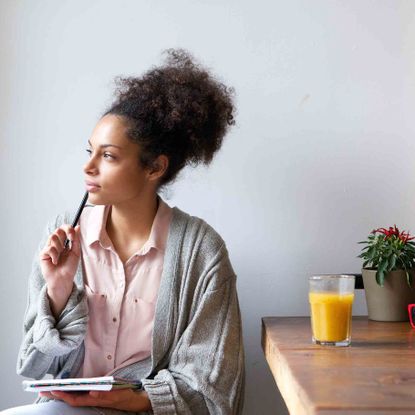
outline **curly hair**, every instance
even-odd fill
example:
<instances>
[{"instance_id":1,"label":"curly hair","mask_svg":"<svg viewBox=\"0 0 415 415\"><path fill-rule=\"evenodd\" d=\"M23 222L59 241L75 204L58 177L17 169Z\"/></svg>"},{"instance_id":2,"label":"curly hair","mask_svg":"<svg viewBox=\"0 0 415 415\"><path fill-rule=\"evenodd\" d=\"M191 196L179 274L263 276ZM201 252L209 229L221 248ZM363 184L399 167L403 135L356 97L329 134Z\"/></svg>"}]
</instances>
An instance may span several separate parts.
<instances>
[{"instance_id":1,"label":"curly hair","mask_svg":"<svg viewBox=\"0 0 415 415\"><path fill-rule=\"evenodd\" d=\"M159 188L173 181L181 169L187 165L195 166L202 162L207 165L212 161L214 155L220 148L224 137L230 126L235 124L234 88L225 86L204 68L197 64L189 53L183 49L168 49L163 52L167 54L167 59L163 65L151 68L140 77L115 77L116 91L116 99L102 115L112 114L124 117L127 123L127 137L140 145L140 164L145 167L151 167L158 156L162 154L169 158L169 167L160 180Z\"/></svg>"}]
</instances>

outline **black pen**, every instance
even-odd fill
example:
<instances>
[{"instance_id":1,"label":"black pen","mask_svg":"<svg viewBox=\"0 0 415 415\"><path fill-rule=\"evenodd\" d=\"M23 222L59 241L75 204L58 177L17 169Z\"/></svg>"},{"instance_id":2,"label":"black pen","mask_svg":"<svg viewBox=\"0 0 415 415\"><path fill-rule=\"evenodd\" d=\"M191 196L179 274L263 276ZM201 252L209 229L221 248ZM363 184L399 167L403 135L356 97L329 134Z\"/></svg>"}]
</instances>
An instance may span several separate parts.
<instances>
[{"instance_id":1,"label":"black pen","mask_svg":"<svg viewBox=\"0 0 415 415\"><path fill-rule=\"evenodd\" d=\"M75 216L75 218L72 224L72 228L75 228L79 220L81 214L83 210L88 199L88 192L86 192L82 200L77 212ZM68 247L70 240L66 238L64 246L65 250Z\"/></svg>"}]
</instances>

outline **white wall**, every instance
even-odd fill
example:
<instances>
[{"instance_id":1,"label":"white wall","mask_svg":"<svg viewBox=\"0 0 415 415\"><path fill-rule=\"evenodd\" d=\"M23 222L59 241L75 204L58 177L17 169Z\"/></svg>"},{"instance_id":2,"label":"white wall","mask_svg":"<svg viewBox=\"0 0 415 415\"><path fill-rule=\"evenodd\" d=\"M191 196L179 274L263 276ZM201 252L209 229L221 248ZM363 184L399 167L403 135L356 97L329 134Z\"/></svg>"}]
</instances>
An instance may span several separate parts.
<instances>
[{"instance_id":1,"label":"white wall","mask_svg":"<svg viewBox=\"0 0 415 415\"><path fill-rule=\"evenodd\" d=\"M415 3L411 1L327 0L256 1L190 0L160 1L0 0L0 156L2 204L1 211L1 285L0 295L2 332L0 375L7 378L0 390L0 408L32 402L35 396L21 391L21 379L15 373L16 356L22 333L21 323L26 303L26 284L32 258L45 222L55 213L77 206L84 192L81 167L86 160L85 145L102 110L111 100L113 76L139 74L161 60L160 52L167 47L185 47L237 90L238 124L227 137L222 150L209 169L188 170L170 192L169 203L209 221L225 238L238 278L238 287L244 325L247 377L245 414L285 414L286 410L264 360L260 344L260 317L274 315L308 315L307 277L314 273L360 272L359 242L375 227L393 224L415 231L413 174L415 149L414 131L415 77ZM367 312L361 292L356 300L355 315Z\"/></svg>"}]
</instances>

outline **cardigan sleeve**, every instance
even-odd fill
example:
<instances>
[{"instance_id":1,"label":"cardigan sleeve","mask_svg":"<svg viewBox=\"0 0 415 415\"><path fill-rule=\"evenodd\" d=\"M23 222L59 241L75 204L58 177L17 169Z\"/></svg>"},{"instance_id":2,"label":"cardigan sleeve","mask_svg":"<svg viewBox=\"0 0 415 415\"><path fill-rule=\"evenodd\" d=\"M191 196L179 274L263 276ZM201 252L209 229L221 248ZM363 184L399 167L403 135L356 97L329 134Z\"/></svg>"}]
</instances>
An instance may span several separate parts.
<instances>
[{"instance_id":1,"label":"cardigan sleeve","mask_svg":"<svg viewBox=\"0 0 415 415\"><path fill-rule=\"evenodd\" d=\"M80 345L86 333L88 317L88 309L84 291L74 283L73 288L67 303L57 319L52 314L47 294L47 286L41 271L39 258L40 252L43 248L49 235L61 224L62 220L59 214L54 220L49 222L43 234L41 242L33 259L28 285L27 305L23 320L23 339L19 350L16 369L17 374L37 379L44 377L48 373L55 376L58 372L68 354Z\"/></svg>"},{"instance_id":2,"label":"cardigan sleeve","mask_svg":"<svg viewBox=\"0 0 415 415\"><path fill-rule=\"evenodd\" d=\"M197 413L199 415L241 414L245 380L244 363L244 353L240 312L236 288L236 278L233 274L219 286L212 290L206 290L192 319L182 335L172 353L168 368L160 370L153 379L143 379L142 382L151 402L154 415L165 414L175 414L180 415Z\"/></svg>"}]
</instances>

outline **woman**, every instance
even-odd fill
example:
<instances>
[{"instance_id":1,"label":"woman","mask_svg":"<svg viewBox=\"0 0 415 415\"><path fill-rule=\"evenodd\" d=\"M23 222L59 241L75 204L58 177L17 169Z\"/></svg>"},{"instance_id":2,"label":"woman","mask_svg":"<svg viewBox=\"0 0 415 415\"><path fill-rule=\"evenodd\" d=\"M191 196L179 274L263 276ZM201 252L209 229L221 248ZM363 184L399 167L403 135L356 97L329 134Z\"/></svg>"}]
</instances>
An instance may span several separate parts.
<instances>
[{"instance_id":1,"label":"woman","mask_svg":"<svg viewBox=\"0 0 415 415\"><path fill-rule=\"evenodd\" d=\"M98 122L89 141L89 159L84 167L85 179L91 205L86 206L76 229L69 226L74 214L58 215L48 226L35 259L29 281L28 304L24 319L24 338L18 355L17 374L38 379L50 374L57 378L112 375L142 381L143 389L83 393L41 392L35 404L6 410L4 414L123 414L132 413L177 414L238 414L242 411L244 387L244 355L240 314L236 289L236 279L224 242L214 229L203 221L165 203L158 194L162 188L173 181L185 165L211 161L230 125L234 125L232 91L195 63L186 51L169 49L165 64L150 70L139 78L118 78L117 98ZM70 249L63 248L66 237L72 241Z\"/></svg>"}]
</instances>

